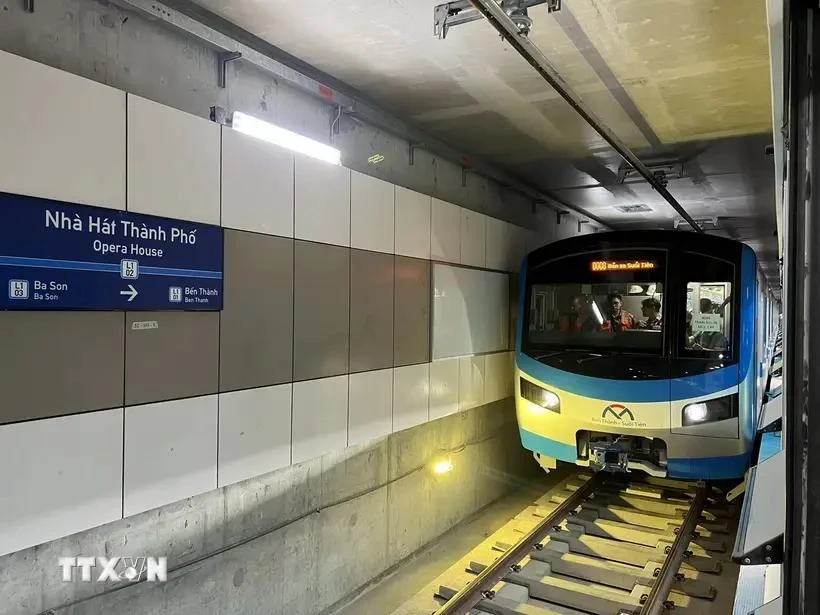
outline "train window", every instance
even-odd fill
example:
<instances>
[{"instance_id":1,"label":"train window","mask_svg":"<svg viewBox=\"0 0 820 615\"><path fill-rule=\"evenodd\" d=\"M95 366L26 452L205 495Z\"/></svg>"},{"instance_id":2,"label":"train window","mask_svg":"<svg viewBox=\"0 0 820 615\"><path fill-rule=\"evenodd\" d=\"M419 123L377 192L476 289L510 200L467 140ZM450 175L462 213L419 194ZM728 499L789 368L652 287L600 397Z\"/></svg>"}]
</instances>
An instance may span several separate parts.
<instances>
[{"instance_id":1,"label":"train window","mask_svg":"<svg viewBox=\"0 0 820 615\"><path fill-rule=\"evenodd\" d=\"M665 251L633 249L572 255L540 264L529 276L528 327L523 346L532 351L552 349L633 352L659 354L663 351Z\"/></svg>"},{"instance_id":2,"label":"train window","mask_svg":"<svg viewBox=\"0 0 820 615\"><path fill-rule=\"evenodd\" d=\"M686 289L685 333L682 337L682 349L685 355L698 357L727 359L731 355L732 349L733 306L732 295L732 282L734 275L734 266L728 262L698 254L684 253Z\"/></svg>"}]
</instances>

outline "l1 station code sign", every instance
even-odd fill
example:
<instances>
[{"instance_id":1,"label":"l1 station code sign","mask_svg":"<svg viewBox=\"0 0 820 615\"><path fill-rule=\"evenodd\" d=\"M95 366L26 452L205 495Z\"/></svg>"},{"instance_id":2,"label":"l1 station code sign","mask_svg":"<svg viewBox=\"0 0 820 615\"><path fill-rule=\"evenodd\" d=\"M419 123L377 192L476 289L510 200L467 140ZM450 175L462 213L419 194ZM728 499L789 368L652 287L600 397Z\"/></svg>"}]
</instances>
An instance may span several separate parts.
<instances>
[{"instance_id":1,"label":"l1 station code sign","mask_svg":"<svg viewBox=\"0 0 820 615\"><path fill-rule=\"evenodd\" d=\"M0 193L0 309L15 310L168 310L217 311L222 309L223 281L223 231L221 227L83 205L70 204L46 199Z\"/></svg>"}]
</instances>

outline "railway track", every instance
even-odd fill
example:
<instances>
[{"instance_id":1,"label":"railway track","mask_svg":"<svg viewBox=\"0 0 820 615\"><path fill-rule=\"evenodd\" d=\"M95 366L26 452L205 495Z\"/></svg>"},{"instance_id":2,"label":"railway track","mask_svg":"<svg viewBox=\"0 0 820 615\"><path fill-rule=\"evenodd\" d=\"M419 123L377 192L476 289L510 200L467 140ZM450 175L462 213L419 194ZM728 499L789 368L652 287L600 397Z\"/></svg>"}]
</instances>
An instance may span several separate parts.
<instances>
[{"instance_id":1,"label":"railway track","mask_svg":"<svg viewBox=\"0 0 820 615\"><path fill-rule=\"evenodd\" d=\"M656 615L662 613L726 613L726 603L730 605L737 571L728 556L735 530L737 507L726 503L724 493L715 487L699 483L598 473L573 476L513 520L513 534L521 537L516 542L494 542L484 561L470 561L466 571L475 576L460 589L443 583L434 594L441 606L433 615L464 615L470 613L489 613L499 615ZM722 591L724 600L716 600Z\"/></svg>"}]
</instances>

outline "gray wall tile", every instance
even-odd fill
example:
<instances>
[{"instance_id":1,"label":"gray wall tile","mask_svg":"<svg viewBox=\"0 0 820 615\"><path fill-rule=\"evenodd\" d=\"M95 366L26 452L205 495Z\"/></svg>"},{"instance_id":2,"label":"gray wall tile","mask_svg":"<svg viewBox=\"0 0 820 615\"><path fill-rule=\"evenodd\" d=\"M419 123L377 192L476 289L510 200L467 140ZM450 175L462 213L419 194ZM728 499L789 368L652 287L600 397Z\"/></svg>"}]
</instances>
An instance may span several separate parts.
<instances>
[{"instance_id":1,"label":"gray wall tile","mask_svg":"<svg viewBox=\"0 0 820 615\"><path fill-rule=\"evenodd\" d=\"M391 367L393 360L393 343L394 259L393 255L359 250L351 250L350 313L350 373Z\"/></svg>"},{"instance_id":2,"label":"gray wall tile","mask_svg":"<svg viewBox=\"0 0 820 615\"><path fill-rule=\"evenodd\" d=\"M426 362L430 361L430 321L431 289L431 261L395 256L395 302L394 335L394 366L401 366Z\"/></svg>"},{"instance_id":3,"label":"gray wall tile","mask_svg":"<svg viewBox=\"0 0 820 615\"><path fill-rule=\"evenodd\" d=\"M272 385L291 381L293 370L293 257L294 241L290 239L240 231L226 230L224 264L224 307L221 318L220 337L220 391L226 391Z\"/></svg>"},{"instance_id":4,"label":"gray wall tile","mask_svg":"<svg viewBox=\"0 0 820 615\"><path fill-rule=\"evenodd\" d=\"M4 351L0 355L0 390L2 394L0 405L0 423L70 414L77 412L123 406L123 363L124 357L123 314L114 312L0 312L0 337Z\"/></svg>"},{"instance_id":5,"label":"gray wall tile","mask_svg":"<svg viewBox=\"0 0 820 615\"><path fill-rule=\"evenodd\" d=\"M350 252L348 248L296 240L294 260L295 268L294 293L294 380L298 381L344 374L348 372L349 346L349 314Z\"/></svg>"},{"instance_id":6,"label":"gray wall tile","mask_svg":"<svg viewBox=\"0 0 820 615\"><path fill-rule=\"evenodd\" d=\"M125 398L126 406L216 393L218 386L218 372L219 312L126 312L126 359ZM134 323L156 323L156 328L133 328Z\"/></svg>"}]
</instances>

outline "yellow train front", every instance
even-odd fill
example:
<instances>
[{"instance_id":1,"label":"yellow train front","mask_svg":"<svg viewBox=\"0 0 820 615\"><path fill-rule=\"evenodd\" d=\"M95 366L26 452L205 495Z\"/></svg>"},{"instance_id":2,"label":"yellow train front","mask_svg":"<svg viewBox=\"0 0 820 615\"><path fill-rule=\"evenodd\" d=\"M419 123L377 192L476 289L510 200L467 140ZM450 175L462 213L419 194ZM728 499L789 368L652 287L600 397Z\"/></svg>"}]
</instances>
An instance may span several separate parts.
<instances>
[{"instance_id":1,"label":"yellow train front","mask_svg":"<svg viewBox=\"0 0 820 615\"><path fill-rule=\"evenodd\" d=\"M709 480L741 478L749 465L760 391L765 332L771 329L772 307L754 252L748 246L729 239L680 231L605 232L552 243L529 254L522 264L516 342L516 410L522 445L532 452L545 469L555 468L558 460L610 471L643 470L655 476Z\"/></svg>"}]
</instances>

